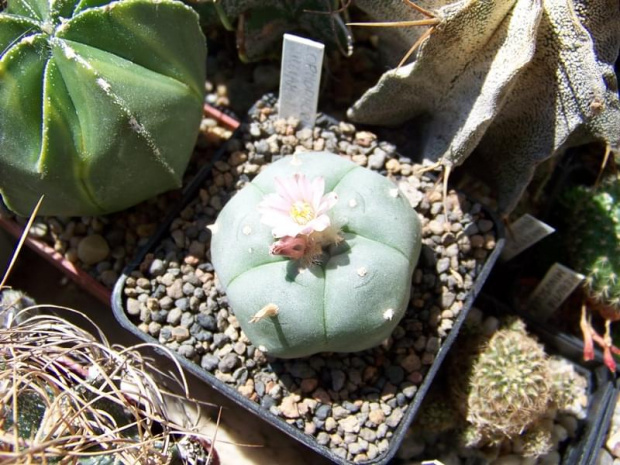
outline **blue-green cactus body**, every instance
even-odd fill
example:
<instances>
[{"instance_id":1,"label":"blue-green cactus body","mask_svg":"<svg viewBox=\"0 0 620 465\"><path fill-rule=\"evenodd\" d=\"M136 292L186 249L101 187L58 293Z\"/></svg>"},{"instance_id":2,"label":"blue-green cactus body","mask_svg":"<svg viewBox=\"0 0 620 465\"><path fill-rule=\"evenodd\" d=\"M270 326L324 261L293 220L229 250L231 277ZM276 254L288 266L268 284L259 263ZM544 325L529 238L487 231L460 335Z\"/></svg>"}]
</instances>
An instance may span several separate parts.
<instances>
[{"instance_id":1,"label":"blue-green cactus body","mask_svg":"<svg viewBox=\"0 0 620 465\"><path fill-rule=\"evenodd\" d=\"M231 199L220 214L214 226L211 247L212 260L221 283L225 286L230 304L247 336L257 346L271 355L286 358L305 356L324 351L347 352L363 350L377 345L387 338L404 315L410 295L411 277L419 256L421 244L421 226L417 215L392 182L333 153L317 152L290 156L273 163ZM297 261L281 256L270 255L269 249L274 240L271 229L262 223L257 207L265 195L275 191L274 178L292 177L296 173L303 173L309 180L321 176L325 179L326 192L335 191L339 199L329 214L333 223L341 227L344 241L330 247L321 263L304 267ZM278 308L277 314L251 323L252 317L269 304Z\"/></svg>"},{"instance_id":2,"label":"blue-green cactus body","mask_svg":"<svg viewBox=\"0 0 620 465\"><path fill-rule=\"evenodd\" d=\"M62 1L9 0L7 10L0 14L0 193L8 207L20 214L28 214L41 195L47 195L40 213L60 215L102 214L123 209L169 189L179 187L197 136L203 106L206 47L196 14L188 7L174 0Z\"/></svg>"}]
</instances>

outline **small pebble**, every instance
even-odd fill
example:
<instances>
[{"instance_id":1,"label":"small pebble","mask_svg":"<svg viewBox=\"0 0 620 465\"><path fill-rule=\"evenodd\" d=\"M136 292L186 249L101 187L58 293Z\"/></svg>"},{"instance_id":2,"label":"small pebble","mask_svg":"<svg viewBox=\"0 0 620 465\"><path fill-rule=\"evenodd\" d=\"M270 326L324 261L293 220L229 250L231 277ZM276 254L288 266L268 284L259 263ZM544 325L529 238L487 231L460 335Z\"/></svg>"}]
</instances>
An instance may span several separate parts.
<instances>
[{"instance_id":1,"label":"small pebble","mask_svg":"<svg viewBox=\"0 0 620 465\"><path fill-rule=\"evenodd\" d=\"M93 234L94 235L89 235L80 240L77 249L78 258L84 263L88 265L93 265L105 259L109 255L110 251L109 244L101 235Z\"/></svg>"}]
</instances>

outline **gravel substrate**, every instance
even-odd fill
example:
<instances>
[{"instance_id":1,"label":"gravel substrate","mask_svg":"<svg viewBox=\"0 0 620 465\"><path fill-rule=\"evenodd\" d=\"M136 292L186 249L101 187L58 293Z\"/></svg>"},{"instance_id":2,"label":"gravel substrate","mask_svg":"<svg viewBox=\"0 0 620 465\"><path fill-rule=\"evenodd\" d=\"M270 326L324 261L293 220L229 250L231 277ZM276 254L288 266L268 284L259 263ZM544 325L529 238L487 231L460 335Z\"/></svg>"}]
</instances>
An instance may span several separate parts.
<instances>
[{"instance_id":1,"label":"gravel substrate","mask_svg":"<svg viewBox=\"0 0 620 465\"><path fill-rule=\"evenodd\" d=\"M274 108L260 101L249 123L242 125L242 136L227 141L225 155L213 165L213 176L171 224L169 233L126 280L123 291L126 312L139 329L198 365L278 417L314 438L317 444L331 449L333 454L353 462L373 461L387 451L391 440L452 327L485 261L496 245L495 225L479 206L451 190L445 203L448 207L447 223L440 184L425 175L418 174L410 159L399 156L392 145L378 141L374 134L362 131L347 123L332 123L321 117L314 129L298 129L296 121L277 120ZM421 257L413 276L410 307L405 317L389 339L375 349L349 354L318 354L305 359L279 360L270 358L254 347L242 332L209 260L210 225L228 199L256 175L264 165L284 155L306 150L328 150L385 175L395 182L420 215L423 226L423 247Z\"/></svg>"},{"instance_id":2,"label":"gravel substrate","mask_svg":"<svg viewBox=\"0 0 620 465\"><path fill-rule=\"evenodd\" d=\"M42 241L64 256L67 260L88 273L107 288L112 289L121 273L140 247L144 246L174 205L181 200L181 188L164 193L121 212L95 217L91 216L75 217L37 217L30 230L30 236ZM187 185L200 169L206 164L211 162L214 153L224 140L230 137L231 131L219 125L217 121L206 116L201 123L201 129L198 140L183 179L183 186ZM7 211L0 212L2 215L13 219L24 226L28 218L17 217Z\"/></svg>"},{"instance_id":3,"label":"gravel substrate","mask_svg":"<svg viewBox=\"0 0 620 465\"><path fill-rule=\"evenodd\" d=\"M616 401L613 414L606 439L605 448L601 449L598 463L601 465L620 465L620 396Z\"/></svg>"}]
</instances>

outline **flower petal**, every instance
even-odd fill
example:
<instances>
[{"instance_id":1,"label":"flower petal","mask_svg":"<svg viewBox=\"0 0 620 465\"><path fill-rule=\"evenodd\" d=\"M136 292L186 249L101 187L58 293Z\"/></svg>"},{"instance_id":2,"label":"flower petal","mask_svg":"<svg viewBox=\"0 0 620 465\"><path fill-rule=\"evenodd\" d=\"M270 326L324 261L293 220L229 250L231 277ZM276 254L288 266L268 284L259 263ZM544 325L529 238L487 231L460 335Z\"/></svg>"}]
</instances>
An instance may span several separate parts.
<instances>
[{"instance_id":1,"label":"flower petal","mask_svg":"<svg viewBox=\"0 0 620 465\"><path fill-rule=\"evenodd\" d=\"M312 230L320 232L325 230L326 228L330 226L331 222L329 216L325 215L321 215L309 222L306 226L311 228Z\"/></svg>"},{"instance_id":2,"label":"flower petal","mask_svg":"<svg viewBox=\"0 0 620 465\"><path fill-rule=\"evenodd\" d=\"M294 174L293 178L283 178L275 177L274 181L276 188L276 193L292 204L293 203L301 199L295 176Z\"/></svg>"},{"instance_id":3,"label":"flower petal","mask_svg":"<svg viewBox=\"0 0 620 465\"><path fill-rule=\"evenodd\" d=\"M267 194L263 199L257 206L258 211L262 213L264 212L268 212L272 210L276 210L286 214L290 211L291 203L277 194Z\"/></svg>"},{"instance_id":4,"label":"flower petal","mask_svg":"<svg viewBox=\"0 0 620 465\"><path fill-rule=\"evenodd\" d=\"M301 200L306 201L304 202L312 203L313 197L313 186L311 182L302 174L296 174L295 177L296 177L297 185L300 194Z\"/></svg>"},{"instance_id":5,"label":"flower petal","mask_svg":"<svg viewBox=\"0 0 620 465\"><path fill-rule=\"evenodd\" d=\"M334 207L337 202L338 198L337 194L334 192L330 192L323 196L321 200L318 208L316 211L317 216L321 215L325 213L329 210Z\"/></svg>"},{"instance_id":6,"label":"flower petal","mask_svg":"<svg viewBox=\"0 0 620 465\"><path fill-rule=\"evenodd\" d=\"M303 235L302 230L306 227L291 221L289 222L282 222L274 227L272 231L273 236L277 238L281 238L286 236L290 236L294 237L302 233Z\"/></svg>"},{"instance_id":7,"label":"flower petal","mask_svg":"<svg viewBox=\"0 0 620 465\"><path fill-rule=\"evenodd\" d=\"M289 222L289 217L276 212L271 212L267 213L263 213L261 217L261 223L272 227L276 227L284 223Z\"/></svg>"},{"instance_id":8,"label":"flower petal","mask_svg":"<svg viewBox=\"0 0 620 465\"><path fill-rule=\"evenodd\" d=\"M312 182L312 205L315 211L315 212L319 209L322 197L324 193L325 187L325 181L323 177L316 177Z\"/></svg>"}]
</instances>

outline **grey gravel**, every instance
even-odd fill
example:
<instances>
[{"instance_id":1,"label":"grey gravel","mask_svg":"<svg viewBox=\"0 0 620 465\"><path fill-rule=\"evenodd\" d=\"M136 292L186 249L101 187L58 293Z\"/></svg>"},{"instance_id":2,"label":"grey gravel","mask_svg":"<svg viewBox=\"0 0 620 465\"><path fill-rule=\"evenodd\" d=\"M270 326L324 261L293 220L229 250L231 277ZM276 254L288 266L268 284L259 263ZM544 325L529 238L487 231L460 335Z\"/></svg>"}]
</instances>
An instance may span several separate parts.
<instances>
[{"instance_id":1,"label":"grey gravel","mask_svg":"<svg viewBox=\"0 0 620 465\"><path fill-rule=\"evenodd\" d=\"M180 352L269 411L330 447L333 453L353 462L371 461L386 451L421 383L492 248L488 249L484 245L495 241L492 228L483 233L490 239L472 245L472 236L488 226L483 211L459 194L449 191L449 203L460 203L460 208L448 213L450 227L444 227L443 198L441 188L432 178L415 174L415 165L405 157L398 157L392 145L379 143L373 133L357 132L354 126L344 122L334 125L320 120L315 130L299 130L296 121L277 121L272 108L266 105L260 108L239 138L226 143L227 153L212 170L213 177L204 184L196 198L171 225L169 234L127 280L124 291L127 298L136 299L141 293L157 301L135 316L150 331L150 322L155 322L160 342ZM380 347L356 354L318 354L309 358L291 361L273 360L254 348L242 332L208 260L210 234L207 229L230 196L259 172L261 166L271 160L276 146L282 154L320 146L331 147L360 165L386 173L412 173L405 176L390 174L423 219L423 251L414 276L409 311L391 337ZM137 280L146 278L151 286L137 286Z\"/></svg>"}]
</instances>

